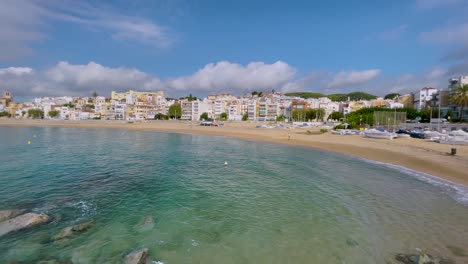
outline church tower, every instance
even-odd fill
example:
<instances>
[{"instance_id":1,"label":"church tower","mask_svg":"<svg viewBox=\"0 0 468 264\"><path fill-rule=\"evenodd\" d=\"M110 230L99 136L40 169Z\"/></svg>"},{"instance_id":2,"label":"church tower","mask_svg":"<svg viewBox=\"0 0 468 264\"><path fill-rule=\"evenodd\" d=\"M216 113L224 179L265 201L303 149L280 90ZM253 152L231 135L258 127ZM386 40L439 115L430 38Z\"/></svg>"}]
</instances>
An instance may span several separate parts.
<instances>
[{"instance_id":1,"label":"church tower","mask_svg":"<svg viewBox=\"0 0 468 264\"><path fill-rule=\"evenodd\" d=\"M3 94L3 98L8 100L11 101L12 99L12 97L11 92L7 91L6 90Z\"/></svg>"}]
</instances>

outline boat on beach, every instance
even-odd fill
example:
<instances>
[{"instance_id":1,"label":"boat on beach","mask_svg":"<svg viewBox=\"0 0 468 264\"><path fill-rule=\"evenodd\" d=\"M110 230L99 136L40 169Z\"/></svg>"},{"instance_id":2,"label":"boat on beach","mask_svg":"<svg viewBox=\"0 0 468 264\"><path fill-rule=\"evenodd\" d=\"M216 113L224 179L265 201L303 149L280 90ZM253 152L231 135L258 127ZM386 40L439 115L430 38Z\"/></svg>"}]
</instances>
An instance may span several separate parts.
<instances>
[{"instance_id":1,"label":"boat on beach","mask_svg":"<svg viewBox=\"0 0 468 264\"><path fill-rule=\"evenodd\" d=\"M439 139L436 141L442 144L461 145L468 145L468 133L462 130L456 130L444 135L441 135Z\"/></svg>"},{"instance_id":2,"label":"boat on beach","mask_svg":"<svg viewBox=\"0 0 468 264\"><path fill-rule=\"evenodd\" d=\"M391 139L397 138L397 134L395 133L383 130L373 129L369 129L365 131L364 132L364 136L369 138L386 139L393 140Z\"/></svg>"}]
</instances>

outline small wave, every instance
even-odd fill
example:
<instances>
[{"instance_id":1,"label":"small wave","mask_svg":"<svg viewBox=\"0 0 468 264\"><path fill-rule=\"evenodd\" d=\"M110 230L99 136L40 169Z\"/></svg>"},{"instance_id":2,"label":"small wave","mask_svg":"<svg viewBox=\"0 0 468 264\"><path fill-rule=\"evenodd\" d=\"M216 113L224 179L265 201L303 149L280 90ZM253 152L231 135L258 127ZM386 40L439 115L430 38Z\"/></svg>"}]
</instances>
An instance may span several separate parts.
<instances>
[{"instance_id":1,"label":"small wave","mask_svg":"<svg viewBox=\"0 0 468 264\"><path fill-rule=\"evenodd\" d=\"M30 210L33 212L36 213L44 214L48 214L57 209L59 207L55 204L46 204L40 207L36 207Z\"/></svg>"},{"instance_id":2,"label":"small wave","mask_svg":"<svg viewBox=\"0 0 468 264\"><path fill-rule=\"evenodd\" d=\"M368 163L380 165L389 168L397 170L404 173L412 176L419 180L430 184L440 188L457 202L463 204L464 206L468 206L468 186L463 185L452 182L432 175L407 168L403 166L382 162L375 161L363 158L356 158Z\"/></svg>"},{"instance_id":3,"label":"small wave","mask_svg":"<svg viewBox=\"0 0 468 264\"><path fill-rule=\"evenodd\" d=\"M84 218L88 217L93 216L97 213L97 208L96 204L88 201L80 200L81 201L68 203L65 206L74 208L78 210L81 217Z\"/></svg>"}]
</instances>

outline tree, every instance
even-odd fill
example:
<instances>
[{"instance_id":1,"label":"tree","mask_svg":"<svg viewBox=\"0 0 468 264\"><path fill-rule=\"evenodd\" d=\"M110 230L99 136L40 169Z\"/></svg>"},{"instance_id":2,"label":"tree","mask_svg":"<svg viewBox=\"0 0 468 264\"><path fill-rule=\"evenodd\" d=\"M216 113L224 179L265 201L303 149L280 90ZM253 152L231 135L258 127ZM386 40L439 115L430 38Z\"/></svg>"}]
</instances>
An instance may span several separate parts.
<instances>
[{"instance_id":1,"label":"tree","mask_svg":"<svg viewBox=\"0 0 468 264\"><path fill-rule=\"evenodd\" d=\"M252 96L258 95L258 92L256 91L252 91L251 95L252 93Z\"/></svg>"},{"instance_id":2,"label":"tree","mask_svg":"<svg viewBox=\"0 0 468 264\"><path fill-rule=\"evenodd\" d=\"M156 120L167 120L168 118L167 116L161 113L157 113L154 118Z\"/></svg>"},{"instance_id":3,"label":"tree","mask_svg":"<svg viewBox=\"0 0 468 264\"><path fill-rule=\"evenodd\" d=\"M227 114L228 113L224 112L220 114L220 119L223 120L227 120Z\"/></svg>"},{"instance_id":4,"label":"tree","mask_svg":"<svg viewBox=\"0 0 468 264\"><path fill-rule=\"evenodd\" d=\"M76 106L70 102L70 103L63 104L63 106L71 108L74 108Z\"/></svg>"},{"instance_id":5,"label":"tree","mask_svg":"<svg viewBox=\"0 0 468 264\"><path fill-rule=\"evenodd\" d=\"M328 118L328 119L335 120L339 120L344 117L342 113L340 112L332 112L332 113Z\"/></svg>"},{"instance_id":6,"label":"tree","mask_svg":"<svg viewBox=\"0 0 468 264\"><path fill-rule=\"evenodd\" d=\"M247 121L248 119L248 115L246 112L242 117L242 121Z\"/></svg>"},{"instance_id":7,"label":"tree","mask_svg":"<svg viewBox=\"0 0 468 264\"><path fill-rule=\"evenodd\" d=\"M182 114L182 109L180 103L175 103L169 107L168 114L169 118L174 119L180 119L180 118Z\"/></svg>"},{"instance_id":8,"label":"tree","mask_svg":"<svg viewBox=\"0 0 468 264\"><path fill-rule=\"evenodd\" d=\"M305 99L312 98L318 98L325 97L327 96L321 93L313 92L293 92L291 93L285 93L286 96L295 96L300 97Z\"/></svg>"},{"instance_id":9,"label":"tree","mask_svg":"<svg viewBox=\"0 0 468 264\"><path fill-rule=\"evenodd\" d=\"M200 120L204 120L208 119L208 113L206 112L202 113L200 116Z\"/></svg>"},{"instance_id":10,"label":"tree","mask_svg":"<svg viewBox=\"0 0 468 264\"><path fill-rule=\"evenodd\" d=\"M460 121L464 120L463 119L463 115L464 107L468 105L468 84L465 84L461 85L457 85L453 94L450 99L452 103L457 104L460 108Z\"/></svg>"},{"instance_id":11,"label":"tree","mask_svg":"<svg viewBox=\"0 0 468 264\"><path fill-rule=\"evenodd\" d=\"M396 93L392 93L385 95L384 99L390 99L392 100L401 95L402 94Z\"/></svg>"},{"instance_id":12,"label":"tree","mask_svg":"<svg viewBox=\"0 0 468 264\"><path fill-rule=\"evenodd\" d=\"M42 119L44 116L44 112L40 109L29 109L28 112L28 116L34 119Z\"/></svg>"},{"instance_id":13,"label":"tree","mask_svg":"<svg viewBox=\"0 0 468 264\"><path fill-rule=\"evenodd\" d=\"M283 115L281 115L277 117L276 120L276 121L281 122L285 121L285 116Z\"/></svg>"},{"instance_id":14,"label":"tree","mask_svg":"<svg viewBox=\"0 0 468 264\"><path fill-rule=\"evenodd\" d=\"M306 121L308 117L307 114L307 110L305 109L294 109L292 113L292 119L295 121Z\"/></svg>"},{"instance_id":15,"label":"tree","mask_svg":"<svg viewBox=\"0 0 468 264\"><path fill-rule=\"evenodd\" d=\"M48 112L48 115L52 118L54 118L58 116L59 115L59 111L55 110L52 110Z\"/></svg>"},{"instance_id":16,"label":"tree","mask_svg":"<svg viewBox=\"0 0 468 264\"><path fill-rule=\"evenodd\" d=\"M0 117L10 117L10 114L8 112L4 111L2 112L0 112Z\"/></svg>"},{"instance_id":17,"label":"tree","mask_svg":"<svg viewBox=\"0 0 468 264\"><path fill-rule=\"evenodd\" d=\"M258 97L262 97L263 93L264 92L259 92L258 95Z\"/></svg>"},{"instance_id":18,"label":"tree","mask_svg":"<svg viewBox=\"0 0 468 264\"><path fill-rule=\"evenodd\" d=\"M331 100L336 102L340 102L347 101L348 98L347 94L331 94L326 96Z\"/></svg>"},{"instance_id":19,"label":"tree","mask_svg":"<svg viewBox=\"0 0 468 264\"><path fill-rule=\"evenodd\" d=\"M92 92L92 97L96 98L98 95L99 94L95 91Z\"/></svg>"},{"instance_id":20,"label":"tree","mask_svg":"<svg viewBox=\"0 0 468 264\"><path fill-rule=\"evenodd\" d=\"M85 112L86 111L92 111L90 110L95 109L95 105L93 104L88 104L84 105Z\"/></svg>"}]
</instances>

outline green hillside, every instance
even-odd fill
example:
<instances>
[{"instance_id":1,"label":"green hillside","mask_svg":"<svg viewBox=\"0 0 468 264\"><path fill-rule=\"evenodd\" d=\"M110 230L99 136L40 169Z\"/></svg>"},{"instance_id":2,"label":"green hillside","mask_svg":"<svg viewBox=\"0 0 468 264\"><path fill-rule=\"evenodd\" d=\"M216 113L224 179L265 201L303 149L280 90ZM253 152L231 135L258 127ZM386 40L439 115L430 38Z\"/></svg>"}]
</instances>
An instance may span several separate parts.
<instances>
[{"instance_id":1,"label":"green hillside","mask_svg":"<svg viewBox=\"0 0 468 264\"><path fill-rule=\"evenodd\" d=\"M361 92L357 91L359 92L353 92L346 94L339 93L326 95L321 93L313 92L297 92L285 93L285 95L290 96L296 96L301 97L306 99L309 98L314 98L327 97L333 101L337 101L338 102L343 101L347 101L349 97L350 101L365 100L370 100L375 99L378 97L376 96L365 92Z\"/></svg>"}]
</instances>

